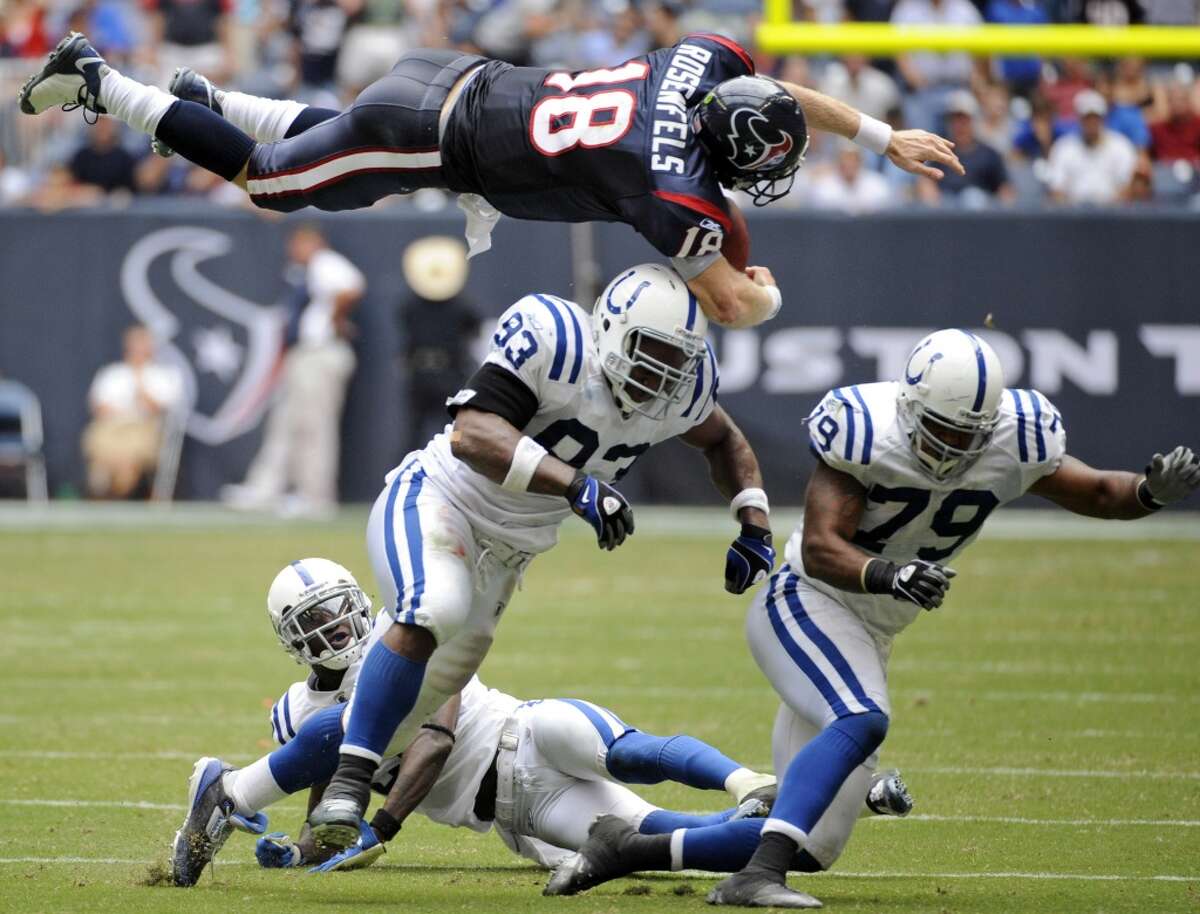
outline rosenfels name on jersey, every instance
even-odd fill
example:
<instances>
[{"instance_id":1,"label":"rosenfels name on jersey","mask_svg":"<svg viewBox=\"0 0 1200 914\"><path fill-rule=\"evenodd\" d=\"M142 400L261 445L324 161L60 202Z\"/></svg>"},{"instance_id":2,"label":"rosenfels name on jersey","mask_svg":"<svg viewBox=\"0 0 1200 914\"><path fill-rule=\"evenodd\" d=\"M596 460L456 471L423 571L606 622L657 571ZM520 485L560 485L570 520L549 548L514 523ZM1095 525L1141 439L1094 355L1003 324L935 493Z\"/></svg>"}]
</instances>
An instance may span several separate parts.
<instances>
[{"instance_id":1,"label":"rosenfels name on jersey","mask_svg":"<svg viewBox=\"0 0 1200 914\"><path fill-rule=\"evenodd\" d=\"M654 171L684 174L685 162L681 156L659 152L664 147L680 150L685 149L688 132L688 105L712 56L709 50L685 42L680 45L672 57L655 99L655 117L652 128L650 167Z\"/></svg>"}]
</instances>

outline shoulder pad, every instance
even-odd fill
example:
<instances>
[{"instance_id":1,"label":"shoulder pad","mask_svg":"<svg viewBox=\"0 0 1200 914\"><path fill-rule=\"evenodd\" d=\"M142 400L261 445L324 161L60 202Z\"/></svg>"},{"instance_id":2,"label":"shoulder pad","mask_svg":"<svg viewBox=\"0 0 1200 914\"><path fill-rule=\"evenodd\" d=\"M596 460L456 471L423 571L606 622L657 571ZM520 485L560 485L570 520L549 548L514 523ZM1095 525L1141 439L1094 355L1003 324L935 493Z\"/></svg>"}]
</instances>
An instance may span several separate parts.
<instances>
[{"instance_id":1,"label":"shoulder pad","mask_svg":"<svg viewBox=\"0 0 1200 914\"><path fill-rule=\"evenodd\" d=\"M872 415L864 397L857 386L832 389L811 413L807 420L811 449L818 458L833 468L849 472L860 471L871 463L874 447L875 427Z\"/></svg>"},{"instance_id":2,"label":"shoulder pad","mask_svg":"<svg viewBox=\"0 0 1200 914\"><path fill-rule=\"evenodd\" d=\"M1059 461L1065 452L1065 429L1061 415L1051 401L1037 390L1006 389L1003 404L1015 417L1015 433L1017 457L1021 463L1038 464Z\"/></svg>"},{"instance_id":3,"label":"shoulder pad","mask_svg":"<svg viewBox=\"0 0 1200 914\"><path fill-rule=\"evenodd\" d=\"M488 359L521 375L539 374L552 381L575 383L580 376L585 354L585 317L577 306L558 297L544 294L532 294L524 297L509 308L499 319Z\"/></svg>"}]
</instances>

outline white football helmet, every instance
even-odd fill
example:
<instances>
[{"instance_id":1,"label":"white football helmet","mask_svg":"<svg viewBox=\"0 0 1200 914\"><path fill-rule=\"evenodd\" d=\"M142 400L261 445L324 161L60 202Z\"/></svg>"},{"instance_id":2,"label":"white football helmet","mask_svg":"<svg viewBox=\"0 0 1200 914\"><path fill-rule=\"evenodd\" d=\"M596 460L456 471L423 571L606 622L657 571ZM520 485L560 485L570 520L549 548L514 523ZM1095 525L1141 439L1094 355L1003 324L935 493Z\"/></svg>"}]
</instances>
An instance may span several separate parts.
<instances>
[{"instance_id":1,"label":"white football helmet","mask_svg":"<svg viewBox=\"0 0 1200 914\"><path fill-rule=\"evenodd\" d=\"M298 663L330 669L345 669L360 656L371 629L370 602L351 573L339 564L323 558L306 558L291 563L278 573L268 590L267 610L273 627L283 647Z\"/></svg>"},{"instance_id":2,"label":"white football helmet","mask_svg":"<svg viewBox=\"0 0 1200 914\"><path fill-rule=\"evenodd\" d=\"M985 452L991 441L999 416L999 406L1004 388L1003 372L998 357L989 345L973 333L959 329L946 329L932 333L919 342L910 355L899 382L898 416L919 464L934 480L943 481L962 475Z\"/></svg>"},{"instance_id":3,"label":"white football helmet","mask_svg":"<svg viewBox=\"0 0 1200 914\"><path fill-rule=\"evenodd\" d=\"M599 351L602 368L620 409L627 415L635 412L654 419L662 419L672 405L677 404L690 392L705 354L707 320L683 279L669 268L656 264L643 264L621 272L600 295L593 310L593 336Z\"/></svg>"}]
</instances>

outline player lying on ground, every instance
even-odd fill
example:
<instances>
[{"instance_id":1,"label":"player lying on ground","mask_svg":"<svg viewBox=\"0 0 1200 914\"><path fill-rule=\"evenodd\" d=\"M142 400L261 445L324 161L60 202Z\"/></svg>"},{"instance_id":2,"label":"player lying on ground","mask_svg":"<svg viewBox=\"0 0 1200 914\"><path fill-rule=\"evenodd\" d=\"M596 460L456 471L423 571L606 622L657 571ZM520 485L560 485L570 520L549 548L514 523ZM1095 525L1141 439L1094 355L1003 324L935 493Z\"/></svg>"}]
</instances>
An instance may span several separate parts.
<instances>
[{"instance_id":1,"label":"player lying on ground","mask_svg":"<svg viewBox=\"0 0 1200 914\"><path fill-rule=\"evenodd\" d=\"M898 131L812 89L753 76L754 64L744 49L722 36L699 34L616 67L575 73L521 67L451 50L416 50L403 55L389 74L366 88L344 113L219 90L190 69L177 72L168 93L126 77L109 67L81 34L71 33L53 50L45 67L27 81L20 94L20 109L31 115L60 105L111 114L247 191L256 205L284 212L311 205L328 211L363 208L388 195L434 186L467 195L468 236L487 236L498 212L519 218L568 222L623 221L641 233L688 281L708 317L727 326L747 326L772 317L781 305L780 291L759 274L734 269L720 252L732 224L722 187L747 191L761 204L786 194L807 147L809 127L854 139L909 171L941 178L927 160L963 172L949 141L920 130Z\"/></svg>"},{"instance_id":2,"label":"player lying on ground","mask_svg":"<svg viewBox=\"0 0 1200 914\"><path fill-rule=\"evenodd\" d=\"M893 639L925 609L940 607L955 572L944 565L972 542L993 509L1028 492L1043 496L1075 513L1100 518L1139 519L1185 497L1200 485L1200 462L1185 446L1152 458L1145 474L1097 470L1066 454L1062 417L1038 391L1004 389L1000 362L986 342L963 330L942 330L923 339L912 352L899 382L866 384L830 391L807 420L811 449L819 460L808 485L804 522L787 543L786 563L752 601L745 626L752 654L782 700L772 737L775 771L784 773L777 800L767 821L734 822L686 833L681 850L694 841L724 841L726 856L710 869L742 870L713 888L710 903L747 906L818 907L819 901L784 885L787 869L829 869L846 845L890 721L886 666ZM615 818L601 819L578 857L556 871L546 891L569 894L638 869L669 869L680 849L666 837L641 836Z\"/></svg>"},{"instance_id":3,"label":"player lying on ground","mask_svg":"<svg viewBox=\"0 0 1200 914\"><path fill-rule=\"evenodd\" d=\"M737 594L768 575L774 563L765 495L754 451L726 412L716 402L716 359L704 340L706 320L681 279L664 266L644 265L624 271L604 289L591 316L577 305L548 295L527 295L501 315L486 362L449 404L454 423L390 473L371 513L367 532L369 553L392 624L368 653L351 705L338 771L310 818L317 839L340 849L356 841L374 773L382 758L402 750L429 716L466 685L490 649L500 618L529 560L555 545L559 524L573 512L593 527L599 547L613 550L633 532L633 511L613 485L651 445L676 437L703 451L716 489L728 500L742 530L725 555L725 588Z\"/></svg>"},{"instance_id":4,"label":"player lying on ground","mask_svg":"<svg viewBox=\"0 0 1200 914\"><path fill-rule=\"evenodd\" d=\"M753 772L691 736L656 737L627 726L611 711L581 700L525 701L485 688L475 676L418 733L402 756L385 759L372 785L388 798L369 826L362 822L362 839L320 869L356 868L374 862L411 812L419 811L435 822L485 831L494 826L507 847L549 867L556 864L586 841L588 824L601 814L617 813L648 832L723 821L737 815L766 813L774 796L774 777ZM369 637L378 637L392 622L382 611L372 632L369 601L347 569L326 559L310 558L292 563L277 574L268 592L267 611L283 649L310 670L307 678L291 685L271 711L272 735L284 747L238 771L211 757L197 761L190 785L188 812L173 844L172 867L176 885L192 886L236 825L266 829L262 808L305 787L324 784L337 765L342 716L356 682ZM686 815L656 808L616 782L656 783L670 779L701 789L725 789L740 807L709 815ZM288 867L325 862L333 852L321 853L305 832L295 844L280 832L260 839L256 853L263 866ZM904 802L903 786L896 779L876 789L876 804Z\"/></svg>"}]
</instances>

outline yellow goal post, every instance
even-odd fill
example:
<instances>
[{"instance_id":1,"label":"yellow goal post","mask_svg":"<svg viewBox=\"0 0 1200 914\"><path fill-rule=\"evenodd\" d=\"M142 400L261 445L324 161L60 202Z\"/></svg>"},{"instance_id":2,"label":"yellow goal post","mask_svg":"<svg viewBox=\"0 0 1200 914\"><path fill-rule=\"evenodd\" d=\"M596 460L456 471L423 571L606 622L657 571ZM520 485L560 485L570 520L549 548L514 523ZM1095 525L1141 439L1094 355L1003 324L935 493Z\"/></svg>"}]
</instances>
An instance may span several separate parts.
<instances>
[{"instance_id":1,"label":"yellow goal post","mask_svg":"<svg viewBox=\"0 0 1200 914\"><path fill-rule=\"evenodd\" d=\"M756 32L757 47L771 54L865 54L873 56L893 56L913 51L954 52L996 56L1024 56L1028 55L1098 57L1140 56L1174 58L1200 58L1200 27L1059 25L897 26L886 23L853 23L827 24L793 21L791 0L765 0L764 18Z\"/></svg>"}]
</instances>

